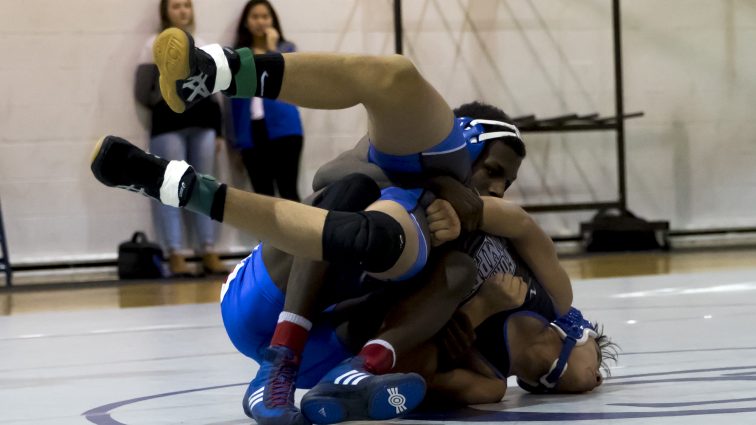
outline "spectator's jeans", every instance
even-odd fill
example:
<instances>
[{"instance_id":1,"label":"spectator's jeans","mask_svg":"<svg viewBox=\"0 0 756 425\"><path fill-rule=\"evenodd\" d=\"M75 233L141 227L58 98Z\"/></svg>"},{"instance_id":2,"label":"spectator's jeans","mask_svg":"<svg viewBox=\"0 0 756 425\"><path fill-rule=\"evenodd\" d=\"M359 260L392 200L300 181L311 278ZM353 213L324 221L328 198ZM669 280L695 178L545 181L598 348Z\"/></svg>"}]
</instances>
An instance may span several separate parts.
<instances>
[{"instance_id":1,"label":"spectator's jeans","mask_svg":"<svg viewBox=\"0 0 756 425\"><path fill-rule=\"evenodd\" d=\"M204 174L212 174L215 158L215 142L216 132L212 129L192 127L177 131L161 134L151 138L149 152L169 160L183 160L187 162L198 172ZM183 248L184 242L182 220L182 210L177 208L165 206L156 202L153 205L153 213L167 246L169 252L177 251ZM217 225L208 217L186 211L190 214L197 236L197 242L201 245L201 249L212 248L216 241Z\"/></svg>"}]
</instances>

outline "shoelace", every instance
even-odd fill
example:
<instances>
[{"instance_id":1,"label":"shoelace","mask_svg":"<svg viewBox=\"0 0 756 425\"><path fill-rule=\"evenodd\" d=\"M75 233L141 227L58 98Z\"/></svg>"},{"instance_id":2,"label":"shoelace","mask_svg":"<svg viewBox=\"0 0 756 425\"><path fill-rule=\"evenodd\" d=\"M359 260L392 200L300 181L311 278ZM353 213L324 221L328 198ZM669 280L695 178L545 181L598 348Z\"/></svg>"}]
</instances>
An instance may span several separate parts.
<instances>
[{"instance_id":1,"label":"shoelace","mask_svg":"<svg viewBox=\"0 0 756 425\"><path fill-rule=\"evenodd\" d=\"M296 364L290 359L287 358L282 360L277 370L270 374L267 384L269 387L270 393L269 407L288 406L291 402L294 391L294 382L296 371Z\"/></svg>"}]
</instances>

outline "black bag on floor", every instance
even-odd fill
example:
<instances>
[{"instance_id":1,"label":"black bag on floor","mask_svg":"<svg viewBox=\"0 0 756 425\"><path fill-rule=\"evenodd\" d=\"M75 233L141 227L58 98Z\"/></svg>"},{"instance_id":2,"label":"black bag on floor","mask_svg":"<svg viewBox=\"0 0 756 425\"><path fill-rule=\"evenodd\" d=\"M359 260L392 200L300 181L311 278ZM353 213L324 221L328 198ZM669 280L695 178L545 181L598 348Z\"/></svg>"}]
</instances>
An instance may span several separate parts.
<instances>
[{"instance_id":1,"label":"black bag on floor","mask_svg":"<svg viewBox=\"0 0 756 425\"><path fill-rule=\"evenodd\" d=\"M144 232L136 231L131 240L121 243L118 248L118 275L120 279L147 279L160 278L164 277L163 272L163 257L161 247L155 243L149 242Z\"/></svg>"},{"instance_id":2,"label":"black bag on floor","mask_svg":"<svg viewBox=\"0 0 756 425\"><path fill-rule=\"evenodd\" d=\"M589 252L643 251L648 250L669 250L669 244L667 238L669 223L665 221L648 221L638 217L628 210L605 209L598 212L590 223L581 223L581 232L586 243L585 249Z\"/></svg>"}]
</instances>

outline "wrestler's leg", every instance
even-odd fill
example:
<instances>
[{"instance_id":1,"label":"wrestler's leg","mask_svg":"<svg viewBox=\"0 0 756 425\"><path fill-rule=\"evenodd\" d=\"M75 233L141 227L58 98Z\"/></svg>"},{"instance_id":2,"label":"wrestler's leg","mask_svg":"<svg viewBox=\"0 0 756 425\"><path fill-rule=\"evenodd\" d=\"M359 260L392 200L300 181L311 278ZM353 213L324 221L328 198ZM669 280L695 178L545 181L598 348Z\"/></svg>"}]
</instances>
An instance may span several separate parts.
<instances>
[{"instance_id":1,"label":"wrestler's leg","mask_svg":"<svg viewBox=\"0 0 756 425\"><path fill-rule=\"evenodd\" d=\"M321 291L324 284L328 263L313 261L299 257L282 258L281 251L267 246L263 248L264 258L272 262L283 259L285 265L289 267L287 276L285 268L276 269L275 274L279 281L279 288L286 293L284 309L280 314L270 343L271 347L282 347L289 351L295 358L300 359L316 314L323 309ZM345 212L353 212L360 211L375 201L380 195L380 191L374 181L363 175L355 174L346 177L328 187L314 199L313 205L323 208Z\"/></svg>"},{"instance_id":2,"label":"wrestler's leg","mask_svg":"<svg viewBox=\"0 0 756 425\"><path fill-rule=\"evenodd\" d=\"M475 264L469 256L460 252L451 250L433 258L427 268L426 272L416 277L410 290L388 290L385 295L368 300L363 308L353 309L353 316L349 318L349 326L340 327L343 339L353 346L362 346L359 356L364 357L366 366L371 373L382 374L391 371L397 362L408 353L414 352L419 345L431 339L449 320L457 308L472 291L476 273ZM381 325L377 326L369 324L377 321ZM371 308L377 304L383 304L377 308ZM363 310L368 316L359 314Z\"/></svg>"},{"instance_id":3,"label":"wrestler's leg","mask_svg":"<svg viewBox=\"0 0 756 425\"><path fill-rule=\"evenodd\" d=\"M429 267L426 283L419 286L417 290L395 304L386 316L383 324L376 337L389 342L394 349L398 358L415 349L420 343L430 340L449 320L456 309L472 291L475 282L476 270L473 260L465 254L452 250L442 254ZM378 371L386 373L388 370Z\"/></svg>"},{"instance_id":4,"label":"wrestler's leg","mask_svg":"<svg viewBox=\"0 0 756 425\"><path fill-rule=\"evenodd\" d=\"M389 313L377 338L367 342L357 356L332 369L302 400L302 411L310 421L328 423L345 420L364 419L386 419L412 409L422 401L425 393L424 381L417 373L388 373L396 364L397 352L417 361L417 357L412 357L413 350L423 343L429 341L448 320L456 308L470 291L474 280L475 265L470 258L458 252L449 252L432 265L430 274L419 276L430 280L393 307ZM430 375L436 368L429 361L424 367ZM393 393L386 394L386 387L393 387Z\"/></svg>"},{"instance_id":5,"label":"wrestler's leg","mask_svg":"<svg viewBox=\"0 0 756 425\"><path fill-rule=\"evenodd\" d=\"M186 162L168 161L146 153L123 139L109 136L100 141L94 150L91 168L96 178L106 185L140 192L175 207L181 206L250 233L262 240L294 256L337 263L361 264L366 271L390 278L402 276L415 265L420 247L417 223L402 205L393 201L377 201L364 212L354 213L331 211L294 202L242 191L219 184L213 177L197 174Z\"/></svg>"},{"instance_id":6,"label":"wrestler's leg","mask_svg":"<svg viewBox=\"0 0 756 425\"><path fill-rule=\"evenodd\" d=\"M320 109L344 109L360 104L364 105L368 113L369 132L372 142L379 151L394 155L405 155L424 151L445 139L450 132L454 121L453 112L437 91L423 78L409 59L400 55L378 56L320 53L298 53L251 55L248 49L236 51L216 45L195 48L190 35L176 28L169 28L159 35L154 44L154 59L160 71L161 91L171 107L177 112L183 112L186 106L217 91L245 97L259 96L278 99L304 107Z\"/></svg>"}]
</instances>

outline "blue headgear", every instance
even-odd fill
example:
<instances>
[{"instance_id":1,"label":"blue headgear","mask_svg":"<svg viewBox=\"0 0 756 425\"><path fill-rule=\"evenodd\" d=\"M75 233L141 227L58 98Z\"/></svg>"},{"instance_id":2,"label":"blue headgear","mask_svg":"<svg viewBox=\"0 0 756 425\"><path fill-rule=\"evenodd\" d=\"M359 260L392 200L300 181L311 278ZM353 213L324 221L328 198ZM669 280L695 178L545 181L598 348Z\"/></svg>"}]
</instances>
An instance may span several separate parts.
<instances>
[{"instance_id":1,"label":"blue headgear","mask_svg":"<svg viewBox=\"0 0 756 425\"><path fill-rule=\"evenodd\" d=\"M477 160L485 146L485 141L492 139L508 137L514 137L522 141L520 133L515 125L502 121L482 119L476 119L468 117L459 117L455 122L461 127L472 162Z\"/></svg>"},{"instance_id":2,"label":"blue headgear","mask_svg":"<svg viewBox=\"0 0 756 425\"><path fill-rule=\"evenodd\" d=\"M554 391L558 380L565 372L568 366L567 361L574 347L584 345L590 337L597 338L597 332L590 322L583 318L582 313L577 309L572 307L568 313L558 318L550 324L557 332L563 341L563 346L558 358L556 359L547 373L541 376L538 383L532 383L524 380L518 377L517 382L520 387L532 393L548 393Z\"/></svg>"}]
</instances>

